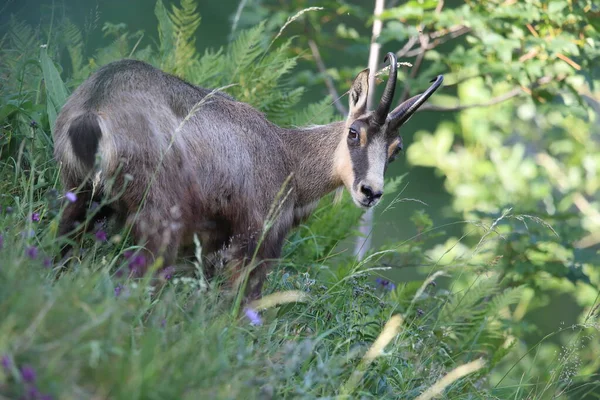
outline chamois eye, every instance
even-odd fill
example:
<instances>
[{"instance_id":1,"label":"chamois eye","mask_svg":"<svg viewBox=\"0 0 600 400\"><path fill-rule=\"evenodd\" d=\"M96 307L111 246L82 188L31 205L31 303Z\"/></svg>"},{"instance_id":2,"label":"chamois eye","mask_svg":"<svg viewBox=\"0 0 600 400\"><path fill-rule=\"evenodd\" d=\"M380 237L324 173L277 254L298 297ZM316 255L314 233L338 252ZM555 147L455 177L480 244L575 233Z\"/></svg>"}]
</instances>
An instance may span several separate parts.
<instances>
[{"instance_id":1,"label":"chamois eye","mask_svg":"<svg viewBox=\"0 0 600 400\"><path fill-rule=\"evenodd\" d=\"M403 149L401 141L394 149L391 154L388 162L390 162L390 163L394 161L399 153L399 152L403 150Z\"/></svg>"},{"instance_id":2,"label":"chamois eye","mask_svg":"<svg viewBox=\"0 0 600 400\"><path fill-rule=\"evenodd\" d=\"M358 132L353 128L350 128L349 131L348 135L348 139L351 141L357 141L359 136Z\"/></svg>"}]
</instances>

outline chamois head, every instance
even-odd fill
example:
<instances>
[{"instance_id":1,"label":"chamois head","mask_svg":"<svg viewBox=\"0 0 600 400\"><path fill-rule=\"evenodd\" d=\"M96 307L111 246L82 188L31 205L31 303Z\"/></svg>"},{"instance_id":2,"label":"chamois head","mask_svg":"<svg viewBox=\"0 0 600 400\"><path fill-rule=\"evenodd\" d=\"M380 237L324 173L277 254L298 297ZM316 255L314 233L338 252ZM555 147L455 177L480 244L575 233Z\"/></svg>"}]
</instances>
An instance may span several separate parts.
<instances>
[{"instance_id":1,"label":"chamois head","mask_svg":"<svg viewBox=\"0 0 600 400\"><path fill-rule=\"evenodd\" d=\"M345 126L345 131L336 151L335 171L351 194L356 205L363 208L370 208L378 203L383 194L384 182L384 174L389 163L393 161L398 153L402 148L402 139L399 135L398 130L415 112L439 87L444 79L440 74L426 91L405 101L390 112L391 105L394 95L397 77L397 60L394 53L388 52L384 61L390 60L390 69L389 78L379 104L374 111L367 110L367 99L369 87L369 68L360 72L355 79L349 93L349 113Z\"/></svg>"}]
</instances>

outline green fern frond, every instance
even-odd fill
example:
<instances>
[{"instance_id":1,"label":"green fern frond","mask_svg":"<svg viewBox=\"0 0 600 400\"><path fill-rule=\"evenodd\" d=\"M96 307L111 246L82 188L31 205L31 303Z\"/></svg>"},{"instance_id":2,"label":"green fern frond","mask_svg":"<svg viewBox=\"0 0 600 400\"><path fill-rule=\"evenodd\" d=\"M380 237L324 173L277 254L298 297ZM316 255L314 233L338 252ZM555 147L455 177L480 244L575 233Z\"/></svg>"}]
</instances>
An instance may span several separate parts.
<instances>
[{"instance_id":1,"label":"green fern frond","mask_svg":"<svg viewBox=\"0 0 600 400\"><path fill-rule=\"evenodd\" d=\"M59 36L63 42L70 56L73 73L73 78L78 79L83 78L82 74L83 54L83 36L81 30L69 19L65 17L62 21L61 26L61 33Z\"/></svg>"},{"instance_id":2,"label":"green fern frond","mask_svg":"<svg viewBox=\"0 0 600 400\"><path fill-rule=\"evenodd\" d=\"M233 70L230 76L231 81L236 81L243 72L248 69L263 51L261 44L264 30L264 22L262 22L255 27L240 33L238 37L228 49L227 56L229 65L233 66Z\"/></svg>"},{"instance_id":3,"label":"green fern frond","mask_svg":"<svg viewBox=\"0 0 600 400\"><path fill-rule=\"evenodd\" d=\"M6 92L15 92L22 93L35 90L40 80L39 71L29 62L33 59L36 59L39 51L38 35L38 31L27 24L19 21L12 15L8 25L7 32L3 39L4 44L0 49L0 76L3 80L1 85Z\"/></svg>"},{"instance_id":4,"label":"green fern frond","mask_svg":"<svg viewBox=\"0 0 600 400\"><path fill-rule=\"evenodd\" d=\"M124 33L119 36L109 45L97 51L94 57L94 64L100 66L104 65L110 62L129 57L132 47L130 42L132 38L135 39L136 35L131 35L127 33Z\"/></svg>"},{"instance_id":5,"label":"green fern frond","mask_svg":"<svg viewBox=\"0 0 600 400\"><path fill-rule=\"evenodd\" d=\"M291 126L300 127L308 125L313 125L326 124L332 122L336 119L332 105L331 97L328 95L319 102L310 104L302 111L294 113L290 120L291 122Z\"/></svg>"},{"instance_id":6,"label":"green fern frond","mask_svg":"<svg viewBox=\"0 0 600 400\"><path fill-rule=\"evenodd\" d=\"M188 71L190 70L197 58L197 54L194 35L201 22L201 18L199 14L196 10L196 5L194 0L181 0L181 9L173 5L172 11L169 15L174 27L174 42L175 46L174 51L174 72L181 76L186 76Z\"/></svg>"},{"instance_id":7,"label":"green fern frond","mask_svg":"<svg viewBox=\"0 0 600 400\"><path fill-rule=\"evenodd\" d=\"M497 283L496 279L490 278L489 279L479 278L473 285L469 287L463 295L455 295L445 304L440 313L440 323L449 325L458 324L464 321L472 320L476 314L481 315L485 310L481 305L484 298L496 292Z\"/></svg>"},{"instance_id":8,"label":"green fern frond","mask_svg":"<svg viewBox=\"0 0 600 400\"><path fill-rule=\"evenodd\" d=\"M154 50L150 45L146 46L146 47L135 50L132 55L132 58L139 60L145 61L151 64L156 65L157 61L156 58L156 54Z\"/></svg>"},{"instance_id":9,"label":"green fern frond","mask_svg":"<svg viewBox=\"0 0 600 400\"><path fill-rule=\"evenodd\" d=\"M385 183L384 192L389 193L396 193L400 187L400 186L404 181L406 174L402 174L388 179L386 179Z\"/></svg>"},{"instance_id":10,"label":"green fern frond","mask_svg":"<svg viewBox=\"0 0 600 400\"><path fill-rule=\"evenodd\" d=\"M197 7L193 0L181 0L180 7L173 5L170 13L166 8L161 0L157 0L155 7L155 15L158 21L159 45L159 67L167 72L176 74L184 78L188 78L188 74L197 66L197 54L194 35L200 24L201 18L196 9Z\"/></svg>"},{"instance_id":11,"label":"green fern frond","mask_svg":"<svg viewBox=\"0 0 600 400\"><path fill-rule=\"evenodd\" d=\"M280 79L291 71L297 65L297 59L288 55L287 51L291 45L291 41L290 39L278 48L261 57L257 62L253 63L246 69L241 72L248 80L264 82L268 87L280 85L286 86L285 83L279 83Z\"/></svg>"},{"instance_id":12,"label":"green fern frond","mask_svg":"<svg viewBox=\"0 0 600 400\"><path fill-rule=\"evenodd\" d=\"M510 306L518 303L521 299L525 286L518 286L520 287L509 288L500 293L492 298L487 307L486 314L490 316L495 316L499 315L502 310Z\"/></svg>"},{"instance_id":13,"label":"green fern frond","mask_svg":"<svg viewBox=\"0 0 600 400\"><path fill-rule=\"evenodd\" d=\"M8 32L9 32L9 42L10 48L16 52L23 54L28 54L36 45L37 39L34 31L31 26L23 22L19 21L13 16L11 16Z\"/></svg>"},{"instance_id":14,"label":"green fern frond","mask_svg":"<svg viewBox=\"0 0 600 400\"><path fill-rule=\"evenodd\" d=\"M227 69L225 55L222 47L218 51L206 50L204 54L196 64L194 68L188 75L189 80L198 86L215 87L225 86L227 77L224 71Z\"/></svg>"},{"instance_id":15,"label":"green fern frond","mask_svg":"<svg viewBox=\"0 0 600 400\"><path fill-rule=\"evenodd\" d=\"M290 90L284 90L280 93L276 93L268 102L263 103L260 107L271 121L280 125L284 126L288 124L295 111L294 108L299 102L304 92L304 87L300 87Z\"/></svg>"},{"instance_id":16,"label":"green fern frond","mask_svg":"<svg viewBox=\"0 0 600 400\"><path fill-rule=\"evenodd\" d=\"M162 1L163 0L157 0L154 12L158 22L159 46L159 67L168 72L173 72L174 66L174 61L172 55L175 48L175 27Z\"/></svg>"}]
</instances>

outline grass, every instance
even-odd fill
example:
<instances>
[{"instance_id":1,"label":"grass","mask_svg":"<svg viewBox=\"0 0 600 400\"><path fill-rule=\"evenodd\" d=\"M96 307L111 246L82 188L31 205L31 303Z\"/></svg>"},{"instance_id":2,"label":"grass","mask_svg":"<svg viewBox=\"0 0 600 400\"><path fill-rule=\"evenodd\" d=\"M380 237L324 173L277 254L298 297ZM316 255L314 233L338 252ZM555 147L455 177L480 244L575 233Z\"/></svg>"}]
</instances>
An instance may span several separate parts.
<instances>
[{"instance_id":1,"label":"grass","mask_svg":"<svg viewBox=\"0 0 600 400\"><path fill-rule=\"evenodd\" d=\"M212 398L319 397L342 393L361 393L380 398L393 397L400 392L417 395L435 381L448 363L433 354L413 365L399 350L420 340L419 324L404 332L402 340L394 333L373 351L367 352L398 307L384 287L374 287L365 271L352 266L347 275L321 274L319 281L303 271L303 267L276 269L269 278L266 297L256 307L259 314L231 313L235 303L215 287L207 287L194 278L174 278L155 301L150 300L146 278L134 279L126 273L133 260L124 257L123 243L113 243L118 236L113 233L105 243L101 235L90 234L76 267L56 279L56 269L51 260L57 251L56 228L61 209L68 200L51 187L34 189L39 178L33 169L14 181L23 184L11 210L4 206L0 227L2 238L0 277L0 349L3 363L0 373L0 394L9 398L41 398L40 393L63 399L116 398ZM422 377L418 371L427 364L437 373ZM470 385L466 382L457 387L458 393ZM360 357L369 353L367 365ZM313 265L313 271L327 268ZM282 301L281 292L289 295Z\"/></svg>"},{"instance_id":2,"label":"grass","mask_svg":"<svg viewBox=\"0 0 600 400\"><path fill-rule=\"evenodd\" d=\"M134 261L125 254L131 249L119 234L111 232L106 236L89 233L76 266L57 279L57 269L52 260L57 253L56 226L62 209L68 200L53 183L41 184L52 171L31 169L12 176L12 207L2 209L0 263L0 397L5 398L45 399L284 398L385 398L428 399L440 392L453 399L504 398L504 393L532 393L527 384L496 388L489 383L495 365L507 354L506 343L511 325L499 312L518 301L520 289L501 290L495 277L480 273L469 289L451 293L435 284L439 272L424 281L393 285L374 278L382 268L378 262L389 250L377 252L360 264L350 257L339 256L316 260L308 256L315 241L293 235L286 247L289 258L294 253L304 254L305 259L284 260L269 276L264 298L252 308L234 312L238 304L213 281L208 285L198 278L173 277L157 298L150 299L147 278L132 278L127 273ZM318 210L314 224L344 210L327 204ZM553 382L560 385L561 372ZM10 175L7 164L2 169Z\"/></svg>"}]
</instances>

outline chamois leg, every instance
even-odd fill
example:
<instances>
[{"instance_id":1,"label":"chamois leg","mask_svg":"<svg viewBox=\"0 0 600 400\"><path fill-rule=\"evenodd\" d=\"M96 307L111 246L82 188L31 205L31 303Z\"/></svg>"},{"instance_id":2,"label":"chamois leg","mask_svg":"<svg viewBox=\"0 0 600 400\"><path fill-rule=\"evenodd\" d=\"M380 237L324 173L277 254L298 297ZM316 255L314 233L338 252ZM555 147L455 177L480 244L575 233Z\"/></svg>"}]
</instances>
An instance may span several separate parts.
<instances>
[{"instance_id":1,"label":"chamois leg","mask_svg":"<svg viewBox=\"0 0 600 400\"><path fill-rule=\"evenodd\" d=\"M91 198L91 193L86 190L79 193L75 202L67 204L64 210L59 223L58 232L58 237L66 237L76 241L87 228L81 229L77 233L73 234L73 230L77 228L77 225L83 223L85 220L87 208ZM61 261L65 257L72 247L71 243L65 243L61 249L60 255Z\"/></svg>"},{"instance_id":2,"label":"chamois leg","mask_svg":"<svg viewBox=\"0 0 600 400\"><path fill-rule=\"evenodd\" d=\"M58 234L58 238L65 238L75 242L79 242L84 234L91 231L96 223L106 218L110 217L113 210L106 206L96 211L92 220L88 220L88 213L92 196L90 189L84 189L78 193L75 201L67 204L59 221ZM74 246L68 242L62 245L60 252L60 263L64 263L68 254ZM86 224L83 226L77 226L81 224Z\"/></svg>"},{"instance_id":3,"label":"chamois leg","mask_svg":"<svg viewBox=\"0 0 600 400\"><path fill-rule=\"evenodd\" d=\"M202 240L202 255L203 273L205 277L209 281L213 279L232 256L233 253L230 238L229 238L221 232L214 232L210 235L206 235Z\"/></svg>"},{"instance_id":4,"label":"chamois leg","mask_svg":"<svg viewBox=\"0 0 600 400\"><path fill-rule=\"evenodd\" d=\"M133 276L141 276L145 274L148 268L160 257L162 257L162 264L159 270L155 271L155 275L153 276L152 283L156 290L160 289L165 279L169 279L174 272L181 236L180 226L176 218L171 215L164 215L165 208L152 206L150 207L146 206L143 210L140 210L136 220L131 222L132 234L134 242L141 247L140 251L130 261L129 266Z\"/></svg>"},{"instance_id":5,"label":"chamois leg","mask_svg":"<svg viewBox=\"0 0 600 400\"><path fill-rule=\"evenodd\" d=\"M260 247L256 253L256 258L252 259L255 254L255 249L258 244L254 241L254 237L247 239L243 245L233 243L234 255L231 262L228 263L227 269L229 273L229 286L237 289L242 282L241 279L247 272L247 268L251 268L248 274L246 284L244 291L244 302L248 303L261 297L262 288L266 279L266 277L273 263L280 255L283 239L279 238L274 235L268 235L260 245Z\"/></svg>"},{"instance_id":6,"label":"chamois leg","mask_svg":"<svg viewBox=\"0 0 600 400\"><path fill-rule=\"evenodd\" d=\"M252 301L261 297L262 289L268 273L281 255L281 250L283 243L283 236L277 237L274 235L269 235L263 243L258 253L259 262L250 273L249 276L246 288L245 297L248 301Z\"/></svg>"}]
</instances>

